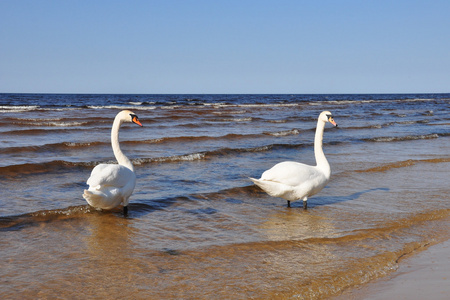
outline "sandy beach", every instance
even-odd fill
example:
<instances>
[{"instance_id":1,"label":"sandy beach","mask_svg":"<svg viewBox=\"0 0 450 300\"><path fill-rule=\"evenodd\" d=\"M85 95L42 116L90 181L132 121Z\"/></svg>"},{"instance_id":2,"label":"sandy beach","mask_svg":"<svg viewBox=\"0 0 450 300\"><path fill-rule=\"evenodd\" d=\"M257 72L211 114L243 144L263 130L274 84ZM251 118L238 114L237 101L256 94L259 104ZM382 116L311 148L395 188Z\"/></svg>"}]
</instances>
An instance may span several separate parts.
<instances>
[{"instance_id":1,"label":"sandy beach","mask_svg":"<svg viewBox=\"0 0 450 300\"><path fill-rule=\"evenodd\" d=\"M419 253L400 260L398 270L387 277L357 289L347 291L335 299L365 299L369 300L388 299L425 299L432 300L449 299L450 295L450 239L444 242L434 245Z\"/></svg>"}]
</instances>

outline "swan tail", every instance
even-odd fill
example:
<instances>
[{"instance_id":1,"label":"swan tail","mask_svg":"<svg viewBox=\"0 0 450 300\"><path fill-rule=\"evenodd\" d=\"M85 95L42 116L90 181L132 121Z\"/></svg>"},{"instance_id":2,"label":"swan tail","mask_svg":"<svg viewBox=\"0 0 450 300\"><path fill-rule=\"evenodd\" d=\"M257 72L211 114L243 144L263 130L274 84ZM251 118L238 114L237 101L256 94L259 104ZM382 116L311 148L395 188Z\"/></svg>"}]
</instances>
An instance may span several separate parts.
<instances>
[{"instance_id":1,"label":"swan tail","mask_svg":"<svg viewBox=\"0 0 450 300\"><path fill-rule=\"evenodd\" d=\"M84 190L83 197L88 203L90 205L93 207L107 210L112 209L117 206L123 201L124 205L128 204L128 201L121 195L119 190L114 188L115 189L108 189L100 191L96 190Z\"/></svg>"},{"instance_id":2,"label":"swan tail","mask_svg":"<svg viewBox=\"0 0 450 300\"><path fill-rule=\"evenodd\" d=\"M96 193L88 190L84 190L83 197L88 203L90 205L96 208L102 208L102 203L106 202L105 201L105 195L104 197L103 193Z\"/></svg>"},{"instance_id":3,"label":"swan tail","mask_svg":"<svg viewBox=\"0 0 450 300\"><path fill-rule=\"evenodd\" d=\"M104 197L102 197L98 194L92 192L88 190L84 190L83 197L91 206L96 206L93 204L101 200Z\"/></svg>"},{"instance_id":4,"label":"swan tail","mask_svg":"<svg viewBox=\"0 0 450 300\"><path fill-rule=\"evenodd\" d=\"M287 200L291 200L292 201L297 200L295 196L294 195L294 191L293 187L280 183L271 181L252 178L248 178L252 181L259 187L271 196L276 197L280 197Z\"/></svg>"}]
</instances>

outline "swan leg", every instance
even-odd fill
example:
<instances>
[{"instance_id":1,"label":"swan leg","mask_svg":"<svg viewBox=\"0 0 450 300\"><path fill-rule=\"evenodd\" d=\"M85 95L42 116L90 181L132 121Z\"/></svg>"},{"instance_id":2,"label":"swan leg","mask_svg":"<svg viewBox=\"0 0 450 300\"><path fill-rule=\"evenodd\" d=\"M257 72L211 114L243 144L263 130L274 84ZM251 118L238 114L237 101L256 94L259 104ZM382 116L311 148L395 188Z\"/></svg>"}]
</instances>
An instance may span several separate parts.
<instances>
[{"instance_id":1,"label":"swan leg","mask_svg":"<svg viewBox=\"0 0 450 300\"><path fill-rule=\"evenodd\" d=\"M124 216L127 216L128 214L128 206L124 206L123 208L123 212Z\"/></svg>"},{"instance_id":2,"label":"swan leg","mask_svg":"<svg viewBox=\"0 0 450 300\"><path fill-rule=\"evenodd\" d=\"M287 207L290 208L291 207L290 202L291 201L287 200Z\"/></svg>"},{"instance_id":3,"label":"swan leg","mask_svg":"<svg viewBox=\"0 0 450 300\"><path fill-rule=\"evenodd\" d=\"M306 211L307 207L307 198L306 196L303 200L303 207Z\"/></svg>"}]
</instances>

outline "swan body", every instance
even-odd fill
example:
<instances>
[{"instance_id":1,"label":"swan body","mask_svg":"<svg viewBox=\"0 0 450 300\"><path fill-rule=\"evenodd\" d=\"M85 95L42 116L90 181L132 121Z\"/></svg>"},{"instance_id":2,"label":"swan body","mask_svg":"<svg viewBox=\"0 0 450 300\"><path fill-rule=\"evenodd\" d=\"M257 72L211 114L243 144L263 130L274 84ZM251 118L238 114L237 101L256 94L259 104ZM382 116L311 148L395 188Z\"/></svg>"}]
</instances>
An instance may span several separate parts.
<instances>
[{"instance_id":1,"label":"swan body","mask_svg":"<svg viewBox=\"0 0 450 300\"><path fill-rule=\"evenodd\" d=\"M111 209L123 203L125 214L127 211L127 206L131 195L134 189L136 181L136 177L132 163L123 153L120 148L118 137L119 137L119 127L125 122L132 122L141 126L137 116L129 110L125 110L118 113L114 120L111 132L111 142L114 154L119 164L99 164L92 170L90 178L86 181L90 188L84 190L83 197L92 207L103 209Z\"/></svg>"},{"instance_id":2,"label":"swan body","mask_svg":"<svg viewBox=\"0 0 450 300\"><path fill-rule=\"evenodd\" d=\"M250 178L253 182L271 196L285 199L288 203L288 207L290 207L290 201L303 200L303 207L307 209L307 201L308 197L315 195L323 189L329 181L331 174L331 170L328 162L323 152L322 145L324 128L326 123L329 122L335 126L337 126L330 111L324 111L319 116L316 129L314 145L314 149L316 161L316 166L312 166L292 161L288 161L279 163L263 173L260 179Z\"/></svg>"}]
</instances>

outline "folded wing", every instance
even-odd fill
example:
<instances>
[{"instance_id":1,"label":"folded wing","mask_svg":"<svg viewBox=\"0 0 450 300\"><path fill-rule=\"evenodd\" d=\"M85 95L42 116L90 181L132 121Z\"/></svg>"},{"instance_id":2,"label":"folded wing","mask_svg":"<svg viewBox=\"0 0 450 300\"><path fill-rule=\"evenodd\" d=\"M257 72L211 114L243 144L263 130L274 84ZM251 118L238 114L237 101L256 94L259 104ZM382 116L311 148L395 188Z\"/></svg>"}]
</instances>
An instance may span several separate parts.
<instances>
[{"instance_id":1,"label":"folded wing","mask_svg":"<svg viewBox=\"0 0 450 300\"><path fill-rule=\"evenodd\" d=\"M129 169L121 165L115 164L99 164L93 169L90 178L86 181L90 188L100 189L103 187L114 187L121 188L129 184L130 180L135 180L135 174Z\"/></svg>"}]
</instances>

